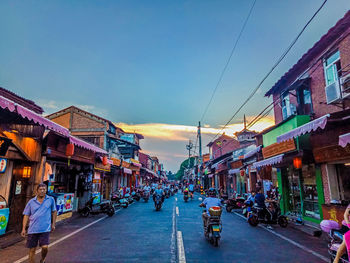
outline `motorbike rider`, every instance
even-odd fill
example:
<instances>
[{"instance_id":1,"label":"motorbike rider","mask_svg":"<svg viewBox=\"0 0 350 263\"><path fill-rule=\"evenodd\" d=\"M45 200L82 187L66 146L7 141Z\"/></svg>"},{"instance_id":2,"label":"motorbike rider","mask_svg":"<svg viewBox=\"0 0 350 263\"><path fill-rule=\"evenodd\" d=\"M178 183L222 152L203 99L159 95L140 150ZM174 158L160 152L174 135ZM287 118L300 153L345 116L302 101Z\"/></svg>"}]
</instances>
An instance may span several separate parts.
<instances>
[{"instance_id":1,"label":"motorbike rider","mask_svg":"<svg viewBox=\"0 0 350 263\"><path fill-rule=\"evenodd\" d=\"M255 202L255 195L256 195L255 191L252 191L248 198L247 198L246 202L251 202L253 205ZM249 212L251 212L251 207L248 206L247 208L248 214L247 212L247 217L249 217Z\"/></svg>"},{"instance_id":2,"label":"motorbike rider","mask_svg":"<svg viewBox=\"0 0 350 263\"><path fill-rule=\"evenodd\" d=\"M192 182L191 182L188 187L188 189L190 193L190 197L193 198L194 190L194 186Z\"/></svg>"},{"instance_id":3,"label":"motorbike rider","mask_svg":"<svg viewBox=\"0 0 350 263\"><path fill-rule=\"evenodd\" d=\"M160 184L158 184L158 188L154 191L153 198L154 202L155 201L155 197L158 195L159 195L163 198L161 200L163 204L164 200L164 196L165 194L163 188L162 190L162 185Z\"/></svg>"},{"instance_id":4,"label":"motorbike rider","mask_svg":"<svg viewBox=\"0 0 350 263\"><path fill-rule=\"evenodd\" d=\"M146 192L150 192L151 188L149 185L148 181L143 188L143 191Z\"/></svg>"},{"instance_id":5,"label":"motorbike rider","mask_svg":"<svg viewBox=\"0 0 350 263\"><path fill-rule=\"evenodd\" d=\"M262 187L261 189L260 187L256 189L257 193L255 196L254 200L258 207L263 209L263 212L264 214L267 219L267 221L271 221L272 220L272 216L271 212L267 209L265 202L270 202L270 200L266 200L264 195L263 192ZM267 228L272 229L272 228L268 223Z\"/></svg>"},{"instance_id":6,"label":"motorbike rider","mask_svg":"<svg viewBox=\"0 0 350 263\"><path fill-rule=\"evenodd\" d=\"M216 198L216 191L214 188L210 188L208 192L208 197L204 199L204 201L198 206L202 207L206 207L206 211L202 213L202 216L204 228L208 227L207 226L208 221L210 217L209 210L212 207L217 206L221 207L221 200L218 198Z\"/></svg>"}]
</instances>

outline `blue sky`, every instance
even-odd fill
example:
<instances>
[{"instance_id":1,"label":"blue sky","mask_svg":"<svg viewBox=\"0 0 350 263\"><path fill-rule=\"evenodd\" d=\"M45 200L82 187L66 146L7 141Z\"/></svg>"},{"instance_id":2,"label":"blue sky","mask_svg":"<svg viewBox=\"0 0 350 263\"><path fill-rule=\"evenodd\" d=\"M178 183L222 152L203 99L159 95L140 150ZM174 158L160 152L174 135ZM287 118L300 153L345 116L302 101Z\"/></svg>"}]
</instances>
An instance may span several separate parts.
<instances>
[{"instance_id":1,"label":"blue sky","mask_svg":"<svg viewBox=\"0 0 350 263\"><path fill-rule=\"evenodd\" d=\"M115 121L130 124L159 123L194 126L201 117L253 0L208 1L204 0L186 1L18 1L0 1L0 85L36 102L44 107L46 112L50 113L73 104ZM320 5L323 0L266 1L258 0L234 55L203 123L215 127L224 124L262 78ZM282 63L263 85L261 90L233 122L241 122L244 113L253 117L270 101L262 96L307 50L341 18L350 7L350 0L329 0ZM180 156L180 149L171 148L174 142L158 141L156 149L151 149L153 143L146 143L145 150L152 151L175 152ZM175 159L168 169L174 169L180 159Z\"/></svg>"}]
</instances>

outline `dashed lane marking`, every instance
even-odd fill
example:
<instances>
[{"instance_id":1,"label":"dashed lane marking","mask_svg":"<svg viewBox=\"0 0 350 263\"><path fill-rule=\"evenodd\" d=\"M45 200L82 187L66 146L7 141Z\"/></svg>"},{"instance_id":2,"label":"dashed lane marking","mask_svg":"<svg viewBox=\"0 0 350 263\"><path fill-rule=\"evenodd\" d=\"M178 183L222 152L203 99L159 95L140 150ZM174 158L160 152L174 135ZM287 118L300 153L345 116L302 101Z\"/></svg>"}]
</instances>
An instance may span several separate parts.
<instances>
[{"instance_id":1,"label":"dashed lane marking","mask_svg":"<svg viewBox=\"0 0 350 263\"><path fill-rule=\"evenodd\" d=\"M177 238L178 254L178 262L181 263L186 263L185 253L184 246L183 242L182 233L181 231L177 231Z\"/></svg>"},{"instance_id":2,"label":"dashed lane marking","mask_svg":"<svg viewBox=\"0 0 350 263\"><path fill-rule=\"evenodd\" d=\"M175 197L175 201L177 201L177 197Z\"/></svg>"},{"instance_id":3,"label":"dashed lane marking","mask_svg":"<svg viewBox=\"0 0 350 263\"><path fill-rule=\"evenodd\" d=\"M259 225L259 227L260 227L271 233L276 236L284 240L301 249L313 255L326 262L330 261L327 258L316 252L304 246L299 243L294 241L289 238L282 235L278 233L263 226ZM234 212L236 215L246 220L246 218L242 215L236 212Z\"/></svg>"},{"instance_id":4,"label":"dashed lane marking","mask_svg":"<svg viewBox=\"0 0 350 263\"><path fill-rule=\"evenodd\" d=\"M176 215L179 216L179 209L180 208L176 207Z\"/></svg>"}]
</instances>

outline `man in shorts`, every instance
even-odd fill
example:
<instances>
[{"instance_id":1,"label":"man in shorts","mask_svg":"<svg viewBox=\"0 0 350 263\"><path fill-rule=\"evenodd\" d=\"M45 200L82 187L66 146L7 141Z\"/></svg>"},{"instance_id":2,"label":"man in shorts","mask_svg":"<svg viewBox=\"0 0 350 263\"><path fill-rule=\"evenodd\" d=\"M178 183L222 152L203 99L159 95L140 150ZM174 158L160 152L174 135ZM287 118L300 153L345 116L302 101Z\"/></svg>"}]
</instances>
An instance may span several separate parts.
<instances>
[{"instance_id":1,"label":"man in shorts","mask_svg":"<svg viewBox=\"0 0 350 263\"><path fill-rule=\"evenodd\" d=\"M55 225L57 214L55 202L53 197L46 195L47 190L47 186L44 184L39 184L37 187L37 196L31 199L27 204L23 212L24 217L23 220L23 225L21 234L23 237L27 236L27 243L26 245L29 249L29 263L35 263L35 254L36 248L38 245L42 248L41 255L41 263L45 262L45 259L48 252L49 238L49 233L55 230ZM28 232L26 232L26 227L29 220L29 225Z\"/></svg>"}]
</instances>

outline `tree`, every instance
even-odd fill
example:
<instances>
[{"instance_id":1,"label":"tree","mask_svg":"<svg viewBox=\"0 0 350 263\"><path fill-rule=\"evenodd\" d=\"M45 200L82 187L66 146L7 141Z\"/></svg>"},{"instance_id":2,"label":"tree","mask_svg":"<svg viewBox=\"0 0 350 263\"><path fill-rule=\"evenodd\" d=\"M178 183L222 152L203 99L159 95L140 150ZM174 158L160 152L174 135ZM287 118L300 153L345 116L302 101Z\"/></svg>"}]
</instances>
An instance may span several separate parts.
<instances>
[{"instance_id":1,"label":"tree","mask_svg":"<svg viewBox=\"0 0 350 263\"><path fill-rule=\"evenodd\" d=\"M181 180L184 175L186 169L189 168L193 168L195 164L195 157L191 157L189 160L188 158L182 162L178 171L175 176L177 180ZM189 163L189 167L188 165Z\"/></svg>"}]
</instances>

